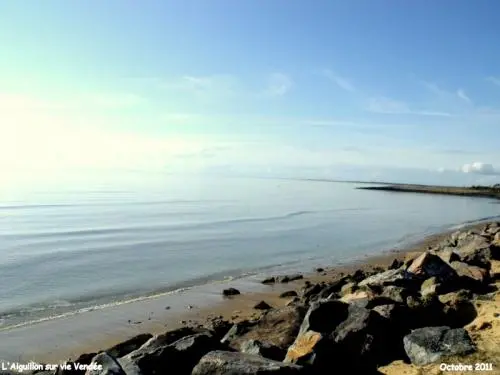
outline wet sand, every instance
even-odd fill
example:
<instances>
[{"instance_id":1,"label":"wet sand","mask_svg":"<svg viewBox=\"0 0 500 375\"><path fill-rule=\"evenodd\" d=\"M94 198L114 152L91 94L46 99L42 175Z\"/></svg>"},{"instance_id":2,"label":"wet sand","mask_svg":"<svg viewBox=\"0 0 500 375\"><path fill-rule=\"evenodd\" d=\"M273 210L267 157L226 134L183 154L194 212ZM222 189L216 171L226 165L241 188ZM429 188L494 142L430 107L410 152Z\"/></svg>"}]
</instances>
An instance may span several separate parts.
<instances>
[{"instance_id":1,"label":"wet sand","mask_svg":"<svg viewBox=\"0 0 500 375\"><path fill-rule=\"evenodd\" d=\"M337 264L330 267L325 266L325 271L304 270L304 278L287 284L264 285L260 283L263 275L220 283L204 285L176 294L167 294L65 317L0 331L0 360L26 362L31 360L46 363L59 363L69 358L75 358L84 353L91 353L108 348L140 333L160 333L186 325L194 325L203 324L214 317L220 316L231 321L238 321L262 314L252 307L262 299L274 307L284 306L290 300L278 298L280 293L290 290L299 291L307 281L314 283L322 281L329 281L343 273L349 273L359 269L371 269L375 267L386 267L395 259L403 259L408 252L424 251L430 246L441 241L453 231L440 234L431 236L416 244L404 249L392 249L375 256L366 257L347 264ZM231 298L222 298L221 290L230 287L238 288L242 294ZM460 230L482 228L486 223L467 226Z\"/></svg>"}]
</instances>

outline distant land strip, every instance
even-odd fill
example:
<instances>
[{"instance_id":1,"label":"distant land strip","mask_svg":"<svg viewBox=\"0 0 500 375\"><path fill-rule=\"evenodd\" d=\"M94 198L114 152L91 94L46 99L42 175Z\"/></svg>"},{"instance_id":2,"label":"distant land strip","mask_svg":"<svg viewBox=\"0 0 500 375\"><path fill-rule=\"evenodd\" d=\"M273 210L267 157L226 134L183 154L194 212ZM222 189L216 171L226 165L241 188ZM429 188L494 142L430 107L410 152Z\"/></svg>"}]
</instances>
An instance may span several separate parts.
<instances>
[{"instance_id":1,"label":"distant land strip","mask_svg":"<svg viewBox=\"0 0 500 375\"><path fill-rule=\"evenodd\" d=\"M403 192L416 193L431 194L452 195L461 196L478 197L500 199L500 186L495 185L494 187L484 186L459 187L449 186L418 185L414 184L397 184L399 183L389 184L383 183L384 186L379 186L357 187L357 189L364 190L376 190L380 191Z\"/></svg>"}]
</instances>

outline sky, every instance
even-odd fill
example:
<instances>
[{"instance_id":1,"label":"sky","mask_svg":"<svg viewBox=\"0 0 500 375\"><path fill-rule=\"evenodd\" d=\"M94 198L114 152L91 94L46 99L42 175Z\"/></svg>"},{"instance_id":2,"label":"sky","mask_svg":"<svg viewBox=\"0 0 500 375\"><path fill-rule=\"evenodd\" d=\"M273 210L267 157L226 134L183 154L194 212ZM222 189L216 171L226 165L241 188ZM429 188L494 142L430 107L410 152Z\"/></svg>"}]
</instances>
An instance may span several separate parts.
<instances>
[{"instance_id":1,"label":"sky","mask_svg":"<svg viewBox=\"0 0 500 375\"><path fill-rule=\"evenodd\" d=\"M262 0L141 0L54 0L38 1L0 0L0 184L29 187L44 179L62 181L74 175L97 179L122 173L235 173L274 176L369 179L449 184L500 183L500 43L499 2L494 0L397 1L393 0L318 0L312 1Z\"/></svg>"}]
</instances>

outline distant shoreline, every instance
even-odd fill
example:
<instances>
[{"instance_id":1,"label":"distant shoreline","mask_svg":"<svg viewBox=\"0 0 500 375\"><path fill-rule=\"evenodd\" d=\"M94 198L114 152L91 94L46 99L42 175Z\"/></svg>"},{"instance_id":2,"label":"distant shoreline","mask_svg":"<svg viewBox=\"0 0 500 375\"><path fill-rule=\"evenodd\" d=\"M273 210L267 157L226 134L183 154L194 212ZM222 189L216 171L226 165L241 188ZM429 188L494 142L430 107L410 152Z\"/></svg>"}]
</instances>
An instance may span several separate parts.
<instances>
[{"instance_id":1,"label":"distant shoreline","mask_svg":"<svg viewBox=\"0 0 500 375\"><path fill-rule=\"evenodd\" d=\"M486 187L482 186L472 187L443 186L427 185L388 183L377 183L385 186L378 186L358 187L355 189L364 190L375 190L379 191L402 192L415 193L430 194L449 195L462 196L486 198L500 199L500 188Z\"/></svg>"}]
</instances>

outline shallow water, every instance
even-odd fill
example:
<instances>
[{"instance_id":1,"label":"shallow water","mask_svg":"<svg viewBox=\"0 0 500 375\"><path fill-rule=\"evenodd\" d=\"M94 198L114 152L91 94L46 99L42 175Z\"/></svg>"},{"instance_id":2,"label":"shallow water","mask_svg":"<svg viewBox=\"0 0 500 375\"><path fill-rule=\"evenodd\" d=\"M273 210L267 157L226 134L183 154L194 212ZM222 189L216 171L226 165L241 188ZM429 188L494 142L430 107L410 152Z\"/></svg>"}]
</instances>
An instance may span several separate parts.
<instances>
[{"instance_id":1,"label":"shallow water","mask_svg":"<svg viewBox=\"0 0 500 375\"><path fill-rule=\"evenodd\" d=\"M198 285L226 278L264 272L275 272L345 261L417 240L422 237L464 223L500 215L500 207L488 199L356 190L354 184L325 182L238 178L176 177L138 187L117 186L98 190L75 190L4 197L0 204L0 276L2 283L0 290L0 321L4 328L10 325L150 294Z\"/></svg>"}]
</instances>

